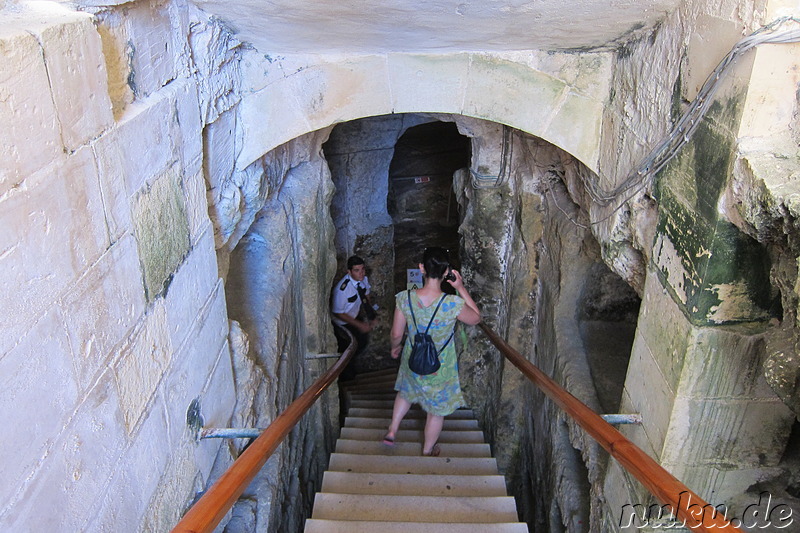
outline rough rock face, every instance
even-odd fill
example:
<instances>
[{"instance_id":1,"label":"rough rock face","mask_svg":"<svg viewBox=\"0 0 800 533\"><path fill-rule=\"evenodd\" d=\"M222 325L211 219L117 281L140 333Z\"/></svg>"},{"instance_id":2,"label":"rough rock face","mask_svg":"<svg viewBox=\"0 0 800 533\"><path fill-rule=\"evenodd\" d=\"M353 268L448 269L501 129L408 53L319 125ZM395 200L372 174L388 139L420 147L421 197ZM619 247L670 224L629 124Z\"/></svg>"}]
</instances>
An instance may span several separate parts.
<instances>
[{"instance_id":1,"label":"rough rock face","mask_svg":"<svg viewBox=\"0 0 800 533\"><path fill-rule=\"evenodd\" d=\"M330 245L333 241L333 225L327 210L332 193L328 170L319 155L322 136L311 134L263 158L275 173L260 177L272 186L257 213L244 212L242 218L252 218L253 222L230 254L226 286L230 316L239 322L249 341L247 352L234 351L237 382L244 388L238 399L235 418L242 423L265 427L319 375L318 363L305 361L306 354L330 351L331 339L327 297L335 263ZM276 455L272 457L244 497L242 513L254 506L257 528L273 528L276 523L290 530L297 530L308 513L326 461L325 450L329 450L336 430L336 393L333 389L312 412L306 415ZM295 157L293 165L285 164L289 157Z\"/></svg>"}]
</instances>

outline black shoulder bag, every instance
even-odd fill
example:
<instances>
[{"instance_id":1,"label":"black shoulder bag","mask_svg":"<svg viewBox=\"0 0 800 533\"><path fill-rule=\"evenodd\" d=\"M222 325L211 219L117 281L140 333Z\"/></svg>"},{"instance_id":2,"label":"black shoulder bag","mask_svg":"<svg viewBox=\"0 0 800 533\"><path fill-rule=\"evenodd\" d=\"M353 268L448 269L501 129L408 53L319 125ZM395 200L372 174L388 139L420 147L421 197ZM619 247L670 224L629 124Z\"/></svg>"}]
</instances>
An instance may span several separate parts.
<instances>
[{"instance_id":1,"label":"black shoulder bag","mask_svg":"<svg viewBox=\"0 0 800 533\"><path fill-rule=\"evenodd\" d=\"M420 333L418 329L409 290L407 294L409 306L416 333L414 339L408 361L409 368L416 374L421 375L427 375L435 373L440 367L439 355L445 348L452 338L454 333L451 334L440 350L437 349L433 340L428 333L428 331L439 308L442 302L445 298L446 294L441 297L424 333Z\"/></svg>"}]
</instances>

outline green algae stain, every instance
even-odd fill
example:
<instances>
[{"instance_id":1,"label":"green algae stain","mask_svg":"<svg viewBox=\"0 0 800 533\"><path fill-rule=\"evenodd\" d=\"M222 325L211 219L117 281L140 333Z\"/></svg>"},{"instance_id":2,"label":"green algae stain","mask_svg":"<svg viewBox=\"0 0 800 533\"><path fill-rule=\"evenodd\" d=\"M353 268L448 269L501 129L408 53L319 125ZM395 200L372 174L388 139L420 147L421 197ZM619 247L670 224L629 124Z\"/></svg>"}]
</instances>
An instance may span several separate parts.
<instances>
[{"instance_id":1,"label":"green algae stain","mask_svg":"<svg viewBox=\"0 0 800 533\"><path fill-rule=\"evenodd\" d=\"M698 127L693 138L659 174L654 193L660 204L657 232L660 237L662 257L654 256L660 280L681 306L691 322L699 326L760 322L778 313L777 296L769 281L770 262L764 247L720 216L717 206L727 184L734 161L735 131L741 107L738 99L732 98L722 102L713 102L706 118ZM679 95L673 93L673 105L678 106Z\"/></svg>"},{"instance_id":2,"label":"green algae stain","mask_svg":"<svg viewBox=\"0 0 800 533\"><path fill-rule=\"evenodd\" d=\"M188 222L182 189L177 171L170 169L155 180L148 189L139 193L135 199L133 209L134 226L145 285L147 301L151 303L158 295L166 292L174 274L188 252L190 247Z\"/></svg>"}]
</instances>

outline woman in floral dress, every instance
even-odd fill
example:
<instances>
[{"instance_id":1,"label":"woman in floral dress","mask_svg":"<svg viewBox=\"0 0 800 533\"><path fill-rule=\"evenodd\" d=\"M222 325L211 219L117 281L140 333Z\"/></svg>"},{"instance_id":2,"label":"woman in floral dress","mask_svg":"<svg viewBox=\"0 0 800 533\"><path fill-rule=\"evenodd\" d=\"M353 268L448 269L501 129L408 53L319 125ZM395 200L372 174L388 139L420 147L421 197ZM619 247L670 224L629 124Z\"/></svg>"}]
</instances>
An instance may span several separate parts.
<instances>
[{"instance_id":1,"label":"woman in floral dress","mask_svg":"<svg viewBox=\"0 0 800 533\"><path fill-rule=\"evenodd\" d=\"M426 281L421 289L400 292L396 296L396 306L391 333L391 357L395 358L402 357L395 388L398 392L394 404L392 421L382 443L390 446L394 444L395 436L403 418L413 404L418 404L428 413L424 433L423 455L438 456L440 451L437 441L442 429L444 418L464 404L459 382L455 342L450 339L457 320L470 325L478 324L481 319L480 311L464 286L461 274L450 268L447 252L443 248L435 247L424 250L423 263L419 265ZM408 359L414 334L414 318L420 332L424 332L441 298L441 302L428 332L439 350L443 349L439 355L441 366L437 372L429 375L418 375L408 368ZM447 295L440 289L443 277L457 291L458 295ZM409 302L413 308L414 317L412 319ZM401 344L405 333L407 342Z\"/></svg>"}]
</instances>

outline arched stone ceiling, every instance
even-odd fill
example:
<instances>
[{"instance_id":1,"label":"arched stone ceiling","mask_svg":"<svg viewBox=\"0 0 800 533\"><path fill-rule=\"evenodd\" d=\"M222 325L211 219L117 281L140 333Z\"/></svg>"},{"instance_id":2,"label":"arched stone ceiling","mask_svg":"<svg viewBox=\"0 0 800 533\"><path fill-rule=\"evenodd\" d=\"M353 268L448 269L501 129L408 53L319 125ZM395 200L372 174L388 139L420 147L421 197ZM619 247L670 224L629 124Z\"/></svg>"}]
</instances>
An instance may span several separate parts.
<instances>
[{"instance_id":1,"label":"arched stone ceiling","mask_svg":"<svg viewBox=\"0 0 800 533\"><path fill-rule=\"evenodd\" d=\"M244 132L237 158L237 168L244 169L260 156L298 136L338 123L365 117L395 113L442 113L468 116L508 125L546 140L570 153L592 170L597 171L604 106L608 93L611 54L590 54L590 59L568 54L566 60L576 62L564 70L571 75L566 78L559 77L560 69L544 70L523 60L514 60L506 54L458 53L453 54L396 54L311 57L312 62L299 67L296 63L284 66L290 60L278 59L266 66L274 71L277 64L283 76L271 79L260 88L248 90L241 100L239 119Z\"/></svg>"},{"instance_id":2,"label":"arched stone ceiling","mask_svg":"<svg viewBox=\"0 0 800 533\"><path fill-rule=\"evenodd\" d=\"M263 54L322 53L353 53L486 51L578 49L609 47L629 37L632 32L651 27L679 4L680 0L384 0L373 2L361 0L192 0L196 5L226 23L242 41L250 43Z\"/></svg>"}]
</instances>

